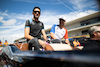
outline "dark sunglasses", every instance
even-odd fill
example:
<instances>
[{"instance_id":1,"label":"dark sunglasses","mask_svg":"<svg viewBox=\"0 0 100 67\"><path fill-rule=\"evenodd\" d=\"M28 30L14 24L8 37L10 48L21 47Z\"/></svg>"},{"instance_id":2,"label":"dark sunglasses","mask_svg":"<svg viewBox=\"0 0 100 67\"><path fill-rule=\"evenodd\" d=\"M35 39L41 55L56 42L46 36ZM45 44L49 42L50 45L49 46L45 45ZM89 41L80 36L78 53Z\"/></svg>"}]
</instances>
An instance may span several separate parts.
<instances>
[{"instance_id":1,"label":"dark sunglasses","mask_svg":"<svg viewBox=\"0 0 100 67\"><path fill-rule=\"evenodd\" d=\"M36 12L40 13L40 11L34 11L34 13L38 13Z\"/></svg>"},{"instance_id":2,"label":"dark sunglasses","mask_svg":"<svg viewBox=\"0 0 100 67\"><path fill-rule=\"evenodd\" d=\"M95 31L99 33L100 33L100 31Z\"/></svg>"}]
</instances>

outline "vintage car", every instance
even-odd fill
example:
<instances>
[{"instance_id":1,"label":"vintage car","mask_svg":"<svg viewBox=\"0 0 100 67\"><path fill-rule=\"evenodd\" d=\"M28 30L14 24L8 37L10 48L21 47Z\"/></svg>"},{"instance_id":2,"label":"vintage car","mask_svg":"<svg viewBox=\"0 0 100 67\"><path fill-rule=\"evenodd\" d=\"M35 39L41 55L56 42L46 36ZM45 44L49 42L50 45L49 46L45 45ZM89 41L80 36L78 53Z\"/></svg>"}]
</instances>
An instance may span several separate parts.
<instances>
[{"instance_id":1,"label":"vintage car","mask_svg":"<svg viewBox=\"0 0 100 67\"><path fill-rule=\"evenodd\" d=\"M63 50L59 51L39 51L25 50L21 50L17 47L14 45L10 44L10 45L3 47L2 51L1 49L0 58L0 67L100 67L100 49L86 50L69 50L61 51Z\"/></svg>"}]
</instances>

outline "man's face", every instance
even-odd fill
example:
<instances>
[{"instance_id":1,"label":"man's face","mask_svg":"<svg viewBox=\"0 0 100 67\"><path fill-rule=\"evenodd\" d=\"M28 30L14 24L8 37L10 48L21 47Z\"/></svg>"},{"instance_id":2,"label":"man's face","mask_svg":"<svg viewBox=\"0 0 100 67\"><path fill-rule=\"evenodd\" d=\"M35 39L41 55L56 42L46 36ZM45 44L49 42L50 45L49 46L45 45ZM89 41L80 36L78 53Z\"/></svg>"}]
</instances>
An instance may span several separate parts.
<instances>
[{"instance_id":1,"label":"man's face","mask_svg":"<svg viewBox=\"0 0 100 67\"><path fill-rule=\"evenodd\" d=\"M98 39L99 41L100 39L100 27L98 27L97 35Z\"/></svg>"},{"instance_id":2,"label":"man's face","mask_svg":"<svg viewBox=\"0 0 100 67\"><path fill-rule=\"evenodd\" d=\"M100 27L98 27L96 32L94 34L97 39L100 40Z\"/></svg>"},{"instance_id":3,"label":"man's face","mask_svg":"<svg viewBox=\"0 0 100 67\"><path fill-rule=\"evenodd\" d=\"M35 8L33 14L35 18L39 18L40 14L40 10L41 9Z\"/></svg>"},{"instance_id":4,"label":"man's face","mask_svg":"<svg viewBox=\"0 0 100 67\"><path fill-rule=\"evenodd\" d=\"M61 20L59 22L60 26L64 26L65 21Z\"/></svg>"}]
</instances>

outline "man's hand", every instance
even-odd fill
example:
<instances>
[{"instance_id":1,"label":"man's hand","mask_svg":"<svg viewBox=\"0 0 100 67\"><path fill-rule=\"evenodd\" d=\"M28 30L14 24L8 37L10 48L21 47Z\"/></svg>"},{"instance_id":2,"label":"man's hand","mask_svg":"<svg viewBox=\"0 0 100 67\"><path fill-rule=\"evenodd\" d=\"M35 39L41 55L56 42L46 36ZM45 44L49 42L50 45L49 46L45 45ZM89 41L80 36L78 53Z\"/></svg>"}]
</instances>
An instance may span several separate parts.
<instances>
[{"instance_id":1,"label":"man's hand","mask_svg":"<svg viewBox=\"0 0 100 67\"><path fill-rule=\"evenodd\" d=\"M66 39L65 42L66 44L70 45L70 43L68 39Z\"/></svg>"}]
</instances>

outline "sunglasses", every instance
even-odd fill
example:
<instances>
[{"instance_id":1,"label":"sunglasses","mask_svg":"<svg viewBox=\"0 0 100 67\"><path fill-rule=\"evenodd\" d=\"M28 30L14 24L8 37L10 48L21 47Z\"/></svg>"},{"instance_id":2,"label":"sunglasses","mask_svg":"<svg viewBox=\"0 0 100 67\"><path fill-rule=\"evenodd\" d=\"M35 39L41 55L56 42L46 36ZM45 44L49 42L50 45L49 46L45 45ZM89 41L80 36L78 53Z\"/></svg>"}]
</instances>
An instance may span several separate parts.
<instances>
[{"instance_id":1,"label":"sunglasses","mask_svg":"<svg viewBox=\"0 0 100 67\"><path fill-rule=\"evenodd\" d=\"M95 31L99 33L100 33L100 31Z\"/></svg>"},{"instance_id":2,"label":"sunglasses","mask_svg":"<svg viewBox=\"0 0 100 67\"><path fill-rule=\"evenodd\" d=\"M40 11L35 11L33 12L36 13L38 12L40 15Z\"/></svg>"}]
</instances>

